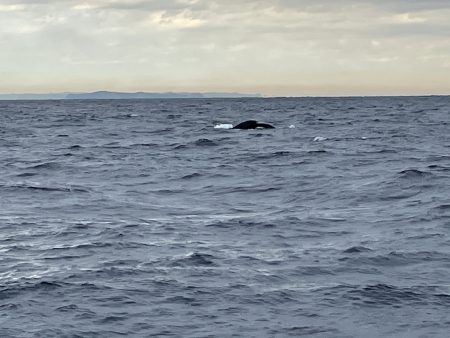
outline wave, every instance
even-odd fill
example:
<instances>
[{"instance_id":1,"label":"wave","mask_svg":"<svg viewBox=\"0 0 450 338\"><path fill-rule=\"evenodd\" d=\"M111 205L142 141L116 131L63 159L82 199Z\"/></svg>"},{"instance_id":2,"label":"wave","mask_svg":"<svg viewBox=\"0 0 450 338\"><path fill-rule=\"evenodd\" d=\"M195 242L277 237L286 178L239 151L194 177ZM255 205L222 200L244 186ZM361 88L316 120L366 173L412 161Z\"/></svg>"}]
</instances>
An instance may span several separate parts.
<instances>
[{"instance_id":1,"label":"wave","mask_svg":"<svg viewBox=\"0 0 450 338\"><path fill-rule=\"evenodd\" d=\"M450 204L442 204L440 205L439 205L435 207L434 206L434 210L442 212L446 212L450 211Z\"/></svg>"},{"instance_id":2,"label":"wave","mask_svg":"<svg viewBox=\"0 0 450 338\"><path fill-rule=\"evenodd\" d=\"M22 183L14 184L4 184L0 183L0 188L11 190L30 190L34 191L53 192L69 192L71 193L76 192L80 192L85 193L90 191L90 189L84 187L76 186L68 186L64 187L52 186L43 186L35 184Z\"/></svg>"},{"instance_id":3,"label":"wave","mask_svg":"<svg viewBox=\"0 0 450 338\"><path fill-rule=\"evenodd\" d=\"M177 145L173 145L173 149L175 150L179 150L188 148L189 147L185 144L175 144Z\"/></svg>"},{"instance_id":4,"label":"wave","mask_svg":"<svg viewBox=\"0 0 450 338\"><path fill-rule=\"evenodd\" d=\"M193 174L188 174L183 176L182 178L181 176L181 179L186 180L200 177L203 175L199 173L191 173Z\"/></svg>"},{"instance_id":5,"label":"wave","mask_svg":"<svg viewBox=\"0 0 450 338\"><path fill-rule=\"evenodd\" d=\"M434 170L439 171L446 172L450 171L450 167L444 166L434 164L432 165L428 165L428 168Z\"/></svg>"},{"instance_id":6,"label":"wave","mask_svg":"<svg viewBox=\"0 0 450 338\"><path fill-rule=\"evenodd\" d=\"M211 146L215 146L219 145L215 142L209 139L203 138L197 140L193 143L197 146L207 146L207 147Z\"/></svg>"},{"instance_id":7,"label":"wave","mask_svg":"<svg viewBox=\"0 0 450 338\"><path fill-rule=\"evenodd\" d=\"M38 164L25 167L25 169L38 169L36 170L47 169L54 170L59 169L61 168L61 164L56 162L44 162Z\"/></svg>"},{"instance_id":8,"label":"wave","mask_svg":"<svg viewBox=\"0 0 450 338\"><path fill-rule=\"evenodd\" d=\"M128 147L137 147L139 148L144 147L148 147L152 148L157 147L160 145L156 143L135 143L133 144L132 144Z\"/></svg>"},{"instance_id":9,"label":"wave","mask_svg":"<svg viewBox=\"0 0 450 338\"><path fill-rule=\"evenodd\" d=\"M332 152L322 149L317 149L319 150L310 150L306 152L309 154L332 154Z\"/></svg>"},{"instance_id":10,"label":"wave","mask_svg":"<svg viewBox=\"0 0 450 338\"><path fill-rule=\"evenodd\" d=\"M360 253L373 251L371 249L361 246L354 246L342 251L345 253Z\"/></svg>"},{"instance_id":11,"label":"wave","mask_svg":"<svg viewBox=\"0 0 450 338\"><path fill-rule=\"evenodd\" d=\"M212 255L195 252L193 252L181 258L172 259L168 266L177 267L200 266L204 266L213 267L218 265L213 261L217 258L216 257Z\"/></svg>"},{"instance_id":12,"label":"wave","mask_svg":"<svg viewBox=\"0 0 450 338\"><path fill-rule=\"evenodd\" d=\"M18 281L4 283L0 289L0 292L2 299L6 299L15 297L20 295L26 292L33 292L50 291L63 287L64 283L53 281L48 281L23 279Z\"/></svg>"},{"instance_id":13,"label":"wave","mask_svg":"<svg viewBox=\"0 0 450 338\"><path fill-rule=\"evenodd\" d=\"M23 172L25 173L20 173L15 176L20 177L30 177L38 175L36 174L38 173L27 172Z\"/></svg>"},{"instance_id":14,"label":"wave","mask_svg":"<svg viewBox=\"0 0 450 338\"><path fill-rule=\"evenodd\" d=\"M416 169L405 169L407 170L403 170L398 173L400 178L407 179L414 179L427 177L433 175L433 174L429 172L423 171Z\"/></svg>"},{"instance_id":15,"label":"wave","mask_svg":"<svg viewBox=\"0 0 450 338\"><path fill-rule=\"evenodd\" d=\"M429 304L438 305L446 307L450 305L450 295L438 292L437 287L422 287L418 286L406 287L402 287L380 283L362 287L358 287L353 290L349 291L345 294L345 298L348 298L354 302L366 305L377 306L386 306L386 305L399 307L403 305L409 305L413 304L418 305L425 305Z\"/></svg>"},{"instance_id":16,"label":"wave","mask_svg":"<svg viewBox=\"0 0 450 338\"><path fill-rule=\"evenodd\" d=\"M270 335L284 337L294 337L294 336L298 337L302 336L333 337L340 337L339 330L335 328L330 328L318 326L292 326L287 328L273 329L269 330Z\"/></svg>"},{"instance_id":17,"label":"wave","mask_svg":"<svg viewBox=\"0 0 450 338\"><path fill-rule=\"evenodd\" d=\"M282 190L282 187L264 186L235 186L233 187L223 187L219 189L218 190L215 186L214 189L215 193L221 194L222 193L262 193Z\"/></svg>"},{"instance_id":18,"label":"wave","mask_svg":"<svg viewBox=\"0 0 450 338\"><path fill-rule=\"evenodd\" d=\"M218 221L210 222L205 225L208 227L228 228L243 227L254 227L267 228L271 228L276 227L274 223L262 220L263 221L254 221L250 219L234 218L233 219L223 220Z\"/></svg>"},{"instance_id":19,"label":"wave","mask_svg":"<svg viewBox=\"0 0 450 338\"><path fill-rule=\"evenodd\" d=\"M445 261L449 259L449 255L438 252L430 251L426 251L422 252L411 252L405 253L391 252L387 254L372 256L365 255L363 256L347 256L339 259L340 261L344 261L353 266L368 266L368 265L376 267L392 267L412 265L433 261ZM370 249L365 248L361 251L351 252L350 253L372 252Z\"/></svg>"},{"instance_id":20,"label":"wave","mask_svg":"<svg viewBox=\"0 0 450 338\"><path fill-rule=\"evenodd\" d=\"M282 157L286 157L293 156L297 153L291 151L281 150L280 151L270 152L271 153L253 154L246 154L245 157L250 157L255 160L262 160L275 158Z\"/></svg>"}]
</instances>

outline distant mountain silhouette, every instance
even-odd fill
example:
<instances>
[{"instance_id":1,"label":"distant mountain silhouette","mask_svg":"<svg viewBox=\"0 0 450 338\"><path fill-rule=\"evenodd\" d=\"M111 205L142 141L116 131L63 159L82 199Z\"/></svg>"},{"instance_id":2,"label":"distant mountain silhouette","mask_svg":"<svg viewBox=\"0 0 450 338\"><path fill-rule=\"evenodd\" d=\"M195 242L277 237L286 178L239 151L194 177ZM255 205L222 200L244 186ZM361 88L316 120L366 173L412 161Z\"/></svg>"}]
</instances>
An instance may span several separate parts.
<instances>
[{"instance_id":1,"label":"distant mountain silhouette","mask_svg":"<svg viewBox=\"0 0 450 338\"><path fill-rule=\"evenodd\" d=\"M48 93L42 94L24 93L21 93L17 94L0 94L0 100L58 100L65 99L67 95L67 93Z\"/></svg>"},{"instance_id":2,"label":"distant mountain silhouette","mask_svg":"<svg viewBox=\"0 0 450 338\"><path fill-rule=\"evenodd\" d=\"M217 92L208 92L204 93L196 92L164 92L160 93L154 92L122 92L100 91L95 92L81 93L56 93L34 94L0 94L0 100L47 100L76 99L80 100L89 99L159 99L182 98L228 98L251 97L261 97L261 94L247 94L239 93Z\"/></svg>"},{"instance_id":3,"label":"distant mountain silhouette","mask_svg":"<svg viewBox=\"0 0 450 338\"><path fill-rule=\"evenodd\" d=\"M259 94L225 93L208 93L186 92L165 92L161 93L147 92L133 92L135 93L123 92L98 91L89 93L67 94L66 99L140 99L175 98L221 98L244 97L260 97Z\"/></svg>"}]
</instances>

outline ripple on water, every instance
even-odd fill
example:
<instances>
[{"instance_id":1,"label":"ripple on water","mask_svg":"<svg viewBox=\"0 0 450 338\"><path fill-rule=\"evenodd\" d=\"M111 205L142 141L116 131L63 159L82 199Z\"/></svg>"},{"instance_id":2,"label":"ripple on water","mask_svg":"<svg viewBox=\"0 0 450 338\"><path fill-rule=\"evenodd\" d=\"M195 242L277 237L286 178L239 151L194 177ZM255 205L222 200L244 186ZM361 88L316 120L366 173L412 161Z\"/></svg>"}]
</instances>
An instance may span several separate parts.
<instances>
[{"instance_id":1,"label":"ripple on water","mask_svg":"<svg viewBox=\"0 0 450 338\"><path fill-rule=\"evenodd\" d=\"M450 211L448 192L450 177L448 97L354 97L350 98L241 98L235 99L10 101L0 104L0 292L0 337L271 337L305 336L318 337L448 337L446 315L450 306L448 236ZM216 124L229 124L250 119L273 122L277 128L270 132L258 131L240 132L212 127Z\"/></svg>"}]
</instances>

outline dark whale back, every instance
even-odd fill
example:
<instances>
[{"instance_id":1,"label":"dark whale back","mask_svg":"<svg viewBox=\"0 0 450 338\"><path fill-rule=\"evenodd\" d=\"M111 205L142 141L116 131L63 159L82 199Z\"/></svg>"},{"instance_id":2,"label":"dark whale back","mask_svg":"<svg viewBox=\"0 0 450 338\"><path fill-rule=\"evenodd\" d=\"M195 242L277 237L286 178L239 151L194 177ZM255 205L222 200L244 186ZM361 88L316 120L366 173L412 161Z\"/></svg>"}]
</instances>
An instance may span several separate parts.
<instances>
[{"instance_id":1,"label":"dark whale back","mask_svg":"<svg viewBox=\"0 0 450 338\"><path fill-rule=\"evenodd\" d=\"M257 123L257 128L262 128L271 129L275 128L275 127L269 124L265 123Z\"/></svg>"},{"instance_id":2,"label":"dark whale back","mask_svg":"<svg viewBox=\"0 0 450 338\"><path fill-rule=\"evenodd\" d=\"M242 122L232 128L235 129L249 129L264 128L271 129L269 128L274 128L272 125L264 123L260 123L254 120L249 120L244 122Z\"/></svg>"}]
</instances>

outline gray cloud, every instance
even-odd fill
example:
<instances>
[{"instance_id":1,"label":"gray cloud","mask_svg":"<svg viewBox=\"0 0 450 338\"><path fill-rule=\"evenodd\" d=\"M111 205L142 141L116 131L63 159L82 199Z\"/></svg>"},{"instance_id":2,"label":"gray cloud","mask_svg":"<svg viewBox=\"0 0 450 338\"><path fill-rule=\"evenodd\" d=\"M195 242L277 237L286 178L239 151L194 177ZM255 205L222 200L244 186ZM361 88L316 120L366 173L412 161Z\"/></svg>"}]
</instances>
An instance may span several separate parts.
<instances>
[{"instance_id":1,"label":"gray cloud","mask_svg":"<svg viewBox=\"0 0 450 338\"><path fill-rule=\"evenodd\" d=\"M449 8L450 4L447 0L429 0L425 1L421 0L380 0L376 1L360 0L341 0L337 1L333 0L320 0L316 1L312 0L278 0L277 2L280 7L300 8L313 8L320 9L356 6L368 6L381 9L399 11L405 11L409 12L414 11L431 10L445 8Z\"/></svg>"},{"instance_id":2,"label":"gray cloud","mask_svg":"<svg viewBox=\"0 0 450 338\"><path fill-rule=\"evenodd\" d=\"M388 90L403 90L407 93L423 90L425 73L432 92L450 91L450 47L449 28L450 3L446 0L413 1L299 0L170 0L95 0L87 1L63 0L0 0L0 75L8 80L0 83L0 91L117 89L122 90L225 90L261 91L267 94L325 94L329 88L346 93L356 89L379 93L386 89L386 83L390 83Z\"/></svg>"}]
</instances>

